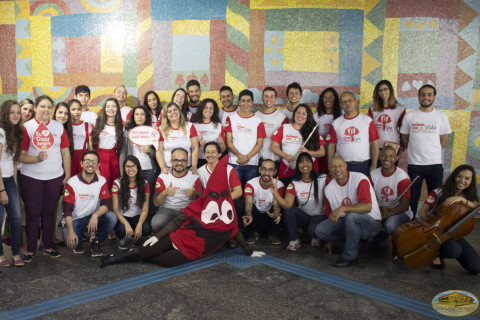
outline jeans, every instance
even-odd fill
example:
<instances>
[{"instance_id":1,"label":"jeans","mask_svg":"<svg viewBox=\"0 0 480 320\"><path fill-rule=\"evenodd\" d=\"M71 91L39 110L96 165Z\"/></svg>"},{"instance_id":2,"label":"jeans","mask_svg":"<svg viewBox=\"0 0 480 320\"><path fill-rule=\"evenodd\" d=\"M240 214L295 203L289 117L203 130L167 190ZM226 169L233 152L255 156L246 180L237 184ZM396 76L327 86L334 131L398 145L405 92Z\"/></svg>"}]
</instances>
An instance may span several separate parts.
<instances>
[{"instance_id":1,"label":"jeans","mask_svg":"<svg viewBox=\"0 0 480 320\"><path fill-rule=\"evenodd\" d=\"M299 208L294 206L284 211L284 221L288 231L290 239L290 241L298 240L299 239L297 228L306 229L309 235L316 238L314 231L317 225L329 217L325 215L321 215L311 216L309 215Z\"/></svg>"},{"instance_id":2,"label":"jeans","mask_svg":"<svg viewBox=\"0 0 480 320\"><path fill-rule=\"evenodd\" d=\"M347 170L349 171L358 172L362 173L367 176L369 175L369 169L371 160L367 160L359 163L351 163L347 162Z\"/></svg>"},{"instance_id":3,"label":"jeans","mask_svg":"<svg viewBox=\"0 0 480 320\"><path fill-rule=\"evenodd\" d=\"M459 238L461 239L447 241L447 242L443 244L440 250L440 256L443 258L447 258L456 259L468 272L472 274L476 274L480 273L480 257L474 249L464 238Z\"/></svg>"},{"instance_id":4,"label":"jeans","mask_svg":"<svg viewBox=\"0 0 480 320\"><path fill-rule=\"evenodd\" d=\"M410 203L411 209L415 217L417 212L418 202L421 192L423 180L425 179L427 187L428 193L432 192L435 189L441 187L443 178L443 164L427 165L412 165L408 164L408 174L412 182L417 175L419 178L414 184L411 188L411 196Z\"/></svg>"},{"instance_id":5,"label":"jeans","mask_svg":"<svg viewBox=\"0 0 480 320\"><path fill-rule=\"evenodd\" d=\"M258 166L252 165L247 165L241 166L237 164L228 163L235 169L235 170L241 182L243 190L244 188L246 183L250 180L256 177L258 173Z\"/></svg>"},{"instance_id":6,"label":"jeans","mask_svg":"<svg viewBox=\"0 0 480 320\"><path fill-rule=\"evenodd\" d=\"M275 223L273 219L269 217L267 213L263 213L258 211L258 210L254 204L252 204L252 228L253 232L255 232L259 234L265 231L269 235L277 235L279 232L279 225ZM273 212L273 207L271 207L269 212Z\"/></svg>"},{"instance_id":7,"label":"jeans","mask_svg":"<svg viewBox=\"0 0 480 320\"><path fill-rule=\"evenodd\" d=\"M349 260L353 260L357 258L360 238L366 240L374 237L381 231L381 221L375 220L366 213L359 213L351 212L338 219L336 223L327 218L315 227L315 233L317 237L325 241L332 243L335 247L343 249L342 258Z\"/></svg>"},{"instance_id":8,"label":"jeans","mask_svg":"<svg viewBox=\"0 0 480 320\"><path fill-rule=\"evenodd\" d=\"M382 222L383 227L388 235L392 234L399 226L410 221L410 220L409 216L405 213L401 213L390 217L386 219Z\"/></svg>"},{"instance_id":9,"label":"jeans","mask_svg":"<svg viewBox=\"0 0 480 320\"><path fill-rule=\"evenodd\" d=\"M3 178L4 187L8 198L8 202L5 206L0 204L0 225L2 224L4 211L6 210L10 223L10 228L11 246L12 256L18 255L20 250L21 226L21 217L19 199L18 189L13 176L7 178ZM0 256L3 256L2 238L0 235Z\"/></svg>"},{"instance_id":10,"label":"jeans","mask_svg":"<svg viewBox=\"0 0 480 320\"><path fill-rule=\"evenodd\" d=\"M100 242L100 243L105 241L117 222L117 218L115 212L109 211L97 219L98 223L96 232L96 236L93 240ZM89 215L72 221L74 231L78 239L78 244L81 244L83 241L83 234L86 230L92 216L93 215ZM66 225L63 228L63 237L65 242L67 242L68 234L68 229Z\"/></svg>"},{"instance_id":11,"label":"jeans","mask_svg":"<svg viewBox=\"0 0 480 320\"><path fill-rule=\"evenodd\" d=\"M178 210L169 208L159 207L158 210L152 218L151 222L151 226L153 230L154 234L160 230L172 220L177 217L181 213L180 208Z\"/></svg>"},{"instance_id":12,"label":"jeans","mask_svg":"<svg viewBox=\"0 0 480 320\"><path fill-rule=\"evenodd\" d=\"M120 239L124 239L126 235L125 225L122 222L118 221L117 222L114 229L115 229L115 233L117 238ZM142 236L149 236L152 231L152 229L150 223L146 219L142 225ZM134 217L125 217L125 218L128 222L133 230L134 231L138 224L140 217L140 215L138 215Z\"/></svg>"}]
</instances>

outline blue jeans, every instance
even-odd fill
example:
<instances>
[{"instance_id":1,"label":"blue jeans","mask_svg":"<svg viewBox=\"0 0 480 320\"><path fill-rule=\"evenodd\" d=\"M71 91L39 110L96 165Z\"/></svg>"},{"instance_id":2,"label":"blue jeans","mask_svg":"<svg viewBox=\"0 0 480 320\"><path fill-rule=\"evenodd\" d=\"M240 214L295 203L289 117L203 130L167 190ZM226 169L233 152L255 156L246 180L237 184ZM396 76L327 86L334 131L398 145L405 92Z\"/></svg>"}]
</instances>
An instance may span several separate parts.
<instances>
[{"instance_id":1,"label":"blue jeans","mask_svg":"<svg viewBox=\"0 0 480 320\"><path fill-rule=\"evenodd\" d=\"M464 238L462 238L455 240L451 240L444 243L440 249L440 257L445 258L456 259L468 272L472 274L476 274L480 273L480 257L474 249Z\"/></svg>"},{"instance_id":2,"label":"blue jeans","mask_svg":"<svg viewBox=\"0 0 480 320\"><path fill-rule=\"evenodd\" d=\"M343 249L342 258L349 260L357 259L360 238L366 240L374 237L381 231L381 221L375 220L366 213L361 214L359 213L349 212L345 217L339 218L337 222L334 222L329 219L322 221L315 229L315 233L317 237L325 241L332 243L335 247Z\"/></svg>"},{"instance_id":3,"label":"blue jeans","mask_svg":"<svg viewBox=\"0 0 480 320\"><path fill-rule=\"evenodd\" d=\"M100 242L100 243L105 241L117 222L117 218L115 212L109 211L97 219L98 223L97 227L96 236L93 240ZM78 244L81 244L83 241L83 234L86 230L92 215L72 220L74 231L78 239ZM63 228L63 237L65 242L67 242L68 234L68 229L66 225Z\"/></svg>"},{"instance_id":4,"label":"blue jeans","mask_svg":"<svg viewBox=\"0 0 480 320\"><path fill-rule=\"evenodd\" d=\"M121 239L125 238L126 233L125 229L125 225L119 221L118 220L115 226L115 232L117 239ZM142 225L142 236L148 236L152 232L152 228L149 221L145 220L143 224ZM128 222L134 231L139 221L140 217L140 215L138 215L134 217L125 217L125 218Z\"/></svg>"},{"instance_id":5,"label":"blue jeans","mask_svg":"<svg viewBox=\"0 0 480 320\"><path fill-rule=\"evenodd\" d=\"M417 175L419 178L414 184L411 188L411 196L410 203L411 209L415 217L417 213L418 201L421 194L422 184L425 178L426 182L428 193L429 193L435 189L441 187L443 179L443 174L444 172L442 164L428 165L414 165L408 164L408 174L412 182Z\"/></svg>"},{"instance_id":6,"label":"blue jeans","mask_svg":"<svg viewBox=\"0 0 480 320\"><path fill-rule=\"evenodd\" d=\"M247 165L241 166L237 164L235 164L229 163L235 170L241 182L243 190L244 188L246 183L250 180L254 178L258 175L258 166L252 165Z\"/></svg>"},{"instance_id":7,"label":"blue jeans","mask_svg":"<svg viewBox=\"0 0 480 320\"><path fill-rule=\"evenodd\" d=\"M410 221L409 217L406 213L402 213L389 217L383 221L382 222L383 227L388 235L392 234L399 226Z\"/></svg>"},{"instance_id":8,"label":"blue jeans","mask_svg":"<svg viewBox=\"0 0 480 320\"><path fill-rule=\"evenodd\" d=\"M2 223L5 209L10 222L11 248L12 252L12 256L18 255L20 250L21 226L21 217L19 199L18 189L13 176L7 178L3 178L4 187L6 191L8 198L8 202L5 206L0 204L0 227ZM3 256L2 238L0 235L0 256Z\"/></svg>"},{"instance_id":9,"label":"blue jeans","mask_svg":"<svg viewBox=\"0 0 480 320\"><path fill-rule=\"evenodd\" d=\"M311 216L309 215L299 208L294 206L284 211L284 221L288 231L290 239L290 241L298 240L299 239L297 228L301 228L308 231L309 236L316 237L314 232L315 228L319 223L328 218L326 215L320 214L322 215Z\"/></svg>"},{"instance_id":10,"label":"blue jeans","mask_svg":"<svg viewBox=\"0 0 480 320\"><path fill-rule=\"evenodd\" d=\"M362 173L367 176L369 175L369 169L371 160L367 160L359 163L352 163L347 162L347 170L349 171L358 172Z\"/></svg>"}]
</instances>

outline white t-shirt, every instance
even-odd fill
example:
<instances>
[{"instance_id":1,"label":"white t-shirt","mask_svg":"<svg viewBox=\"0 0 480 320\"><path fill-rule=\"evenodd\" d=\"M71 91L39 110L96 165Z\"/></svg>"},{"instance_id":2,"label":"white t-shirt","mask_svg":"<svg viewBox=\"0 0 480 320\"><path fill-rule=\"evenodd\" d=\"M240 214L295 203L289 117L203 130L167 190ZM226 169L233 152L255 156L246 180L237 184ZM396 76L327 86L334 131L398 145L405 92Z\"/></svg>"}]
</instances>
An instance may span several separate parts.
<instances>
[{"instance_id":1,"label":"white t-shirt","mask_svg":"<svg viewBox=\"0 0 480 320\"><path fill-rule=\"evenodd\" d=\"M265 129L262 120L254 114L246 118L242 117L239 113L235 113L235 114L227 118L227 125L224 131L232 133L232 143L241 154L246 155L255 147L258 138L265 138L266 136ZM238 157L233 152L229 152L229 163L233 164L237 164ZM251 157L247 165L258 165L259 156L258 153L252 157Z\"/></svg>"},{"instance_id":2,"label":"white t-shirt","mask_svg":"<svg viewBox=\"0 0 480 320\"><path fill-rule=\"evenodd\" d=\"M142 170L151 170L152 168L152 162L151 162L149 154L144 152L141 152L138 145L132 143L132 155L138 158L139 161L142 168Z\"/></svg>"},{"instance_id":3,"label":"white t-shirt","mask_svg":"<svg viewBox=\"0 0 480 320\"><path fill-rule=\"evenodd\" d=\"M408 153L408 164L417 165L425 165L442 164L442 149L439 136L451 133L448 117L442 112L434 109L430 112L424 112L419 109L415 109L405 115L400 132L400 134L409 134L409 140L407 149Z\"/></svg>"},{"instance_id":4,"label":"white t-shirt","mask_svg":"<svg viewBox=\"0 0 480 320\"><path fill-rule=\"evenodd\" d=\"M410 180L408 175L405 171L400 168L396 167L396 168L393 174L389 176L384 176L381 171L381 168L378 168L371 172L370 171L370 176L379 206L384 207L389 207L398 196L407 188L410 183ZM413 218L413 214L410 208L405 212L411 220ZM411 199L410 190L408 190L402 198L406 198Z\"/></svg>"},{"instance_id":5,"label":"white t-shirt","mask_svg":"<svg viewBox=\"0 0 480 320\"><path fill-rule=\"evenodd\" d=\"M273 195L270 190L270 187L264 188L260 183L260 177L255 177L247 182L245 186L245 192L244 197L251 196L253 205L257 208L260 213L265 213L271 208L274 203L274 199ZM283 198L285 190L284 184L281 181L277 181L278 192Z\"/></svg>"},{"instance_id":6,"label":"white t-shirt","mask_svg":"<svg viewBox=\"0 0 480 320\"><path fill-rule=\"evenodd\" d=\"M240 111L240 107L237 105L234 110L230 111L227 111L222 108L219 111L219 117L221 120L221 124L224 126L226 126L226 122L228 117Z\"/></svg>"},{"instance_id":7,"label":"white t-shirt","mask_svg":"<svg viewBox=\"0 0 480 320\"><path fill-rule=\"evenodd\" d=\"M132 108L125 105L126 106L121 107L120 109L122 121L123 123L127 122L130 118L132 110L133 110Z\"/></svg>"},{"instance_id":8,"label":"white t-shirt","mask_svg":"<svg viewBox=\"0 0 480 320\"><path fill-rule=\"evenodd\" d=\"M240 185L241 185L241 182L235 170L233 170L233 166L227 165L227 173L229 185L231 190ZM205 164L205 165L199 168L197 172L199 177L200 178L203 189L205 189L207 185L209 179L212 173L209 168L207 164Z\"/></svg>"},{"instance_id":9,"label":"white t-shirt","mask_svg":"<svg viewBox=\"0 0 480 320\"><path fill-rule=\"evenodd\" d=\"M91 125L95 125L98 117L97 113L89 109L87 110L82 112L80 119L81 120L90 123Z\"/></svg>"},{"instance_id":10,"label":"white t-shirt","mask_svg":"<svg viewBox=\"0 0 480 320\"><path fill-rule=\"evenodd\" d=\"M173 129L172 127L166 140L162 131L160 129L160 141L163 141L163 154L166 166L171 168L171 151L176 148L180 147L185 149L188 153L188 165L192 164L191 163L191 138L197 137L197 133L194 125L190 122L186 122L186 134L180 129Z\"/></svg>"},{"instance_id":11,"label":"white t-shirt","mask_svg":"<svg viewBox=\"0 0 480 320\"><path fill-rule=\"evenodd\" d=\"M282 124L288 123L288 119L286 117L284 113L277 109L276 109L271 113L264 113L261 109L254 114L262 120L265 128L266 136L263 141L262 149L259 152L260 157L264 159L270 159L275 161L279 160L279 156L273 153L270 149L272 141L271 138L272 136Z\"/></svg>"},{"instance_id":12,"label":"white t-shirt","mask_svg":"<svg viewBox=\"0 0 480 320\"><path fill-rule=\"evenodd\" d=\"M100 132L99 139L99 144L98 148L101 149L108 149L106 150L115 149L117 146L116 129L115 125L105 124L105 125L104 129Z\"/></svg>"},{"instance_id":13,"label":"white t-shirt","mask_svg":"<svg viewBox=\"0 0 480 320\"><path fill-rule=\"evenodd\" d=\"M154 192L157 193L161 193L168 187L172 184L172 186L175 190L175 195L171 197L167 195L164 202L161 206L162 207L178 210L184 208L190 204L194 199L186 194L188 189L194 188L198 193L202 193L202 187L201 182L198 176L187 170L185 174L180 177L176 177L171 173L163 174L165 173L160 174L157 179Z\"/></svg>"},{"instance_id":14,"label":"white t-shirt","mask_svg":"<svg viewBox=\"0 0 480 320\"><path fill-rule=\"evenodd\" d=\"M2 176L4 178L12 177L14 174L14 170L13 165L14 165L12 156L7 150L6 137L5 132L3 128L0 128L0 142L3 146L0 165L1 166Z\"/></svg>"},{"instance_id":15,"label":"white t-shirt","mask_svg":"<svg viewBox=\"0 0 480 320\"><path fill-rule=\"evenodd\" d=\"M406 112L404 107L398 104L394 110L388 107L381 111L373 111L373 107L370 107L368 111L368 116L370 116L373 120L380 138L379 139L379 148L383 148L386 141L394 142L400 144L400 136L399 129L401 125Z\"/></svg>"},{"instance_id":16,"label":"white t-shirt","mask_svg":"<svg viewBox=\"0 0 480 320\"><path fill-rule=\"evenodd\" d=\"M88 149L88 142L90 127L89 123L85 121L83 121L79 124L72 124L72 134L73 138L74 150L84 150Z\"/></svg>"},{"instance_id":17,"label":"white t-shirt","mask_svg":"<svg viewBox=\"0 0 480 320\"><path fill-rule=\"evenodd\" d=\"M376 220L381 220L381 215L375 193L371 184L367 177L364 174L356 172L348 172L348 181L343 185L339 185L335 179L329 182L325 188L325 215L331 215L332 211L342 206L352 205L360 203L372 203L372 210L367 214ZM342 217L346 215L343 213Z\"/></svg>"},{"instance_id":18,"label":"white t-shirt","mask_svg":"<svg viewBox=\"0 0 480 320\"><path fill-rule=\"evenodd\" d=\"M62 124L54 120L50 120L46 125L50 131L54 138L54 144L51 148L47 150L47 159L41 162L30 164L23 164L21 170L21 174L40 180L49 180L57 178L64 174L63 161L61 150L62 149L69 147L69 141L65 130ZM33 144L33 136L40 123L34 118L25 123L24 127L22 147L22 151L26 151L27 156L36 156L41 152Z\"/></svg>"},{"instance_id":19,"label":"white t-shirt","mask_svg":"<svg viewBox=\"0 0 480 320\"><path fill-rule=\"evenodd\" d=\"M130 188L130 195L128 203L129 207L126 211L123 211L121 202L120 195L121 184L120 179L116 179L112 185L112 194L118 194L118 207L121 214L125 217L134 217L140 215L142 212L142 207L137 205L137 187L133 188ZM149 186L148 182L145 179L145 194L150 193Z\"/></svg>"},{"instance_id":20,"label":"white t-shirt","mask_svg":"<svg viewBox=\"0 0 480 320\"><path fill-rule=\"evenodd\" d=\"M288 120L289 123L292 123L293 122L292 118L293 120L293 111L291 111L287 108L289 107L285 107L282 109L281 110L285 115Z\"/></svg>"},{"instance_id":21,"label":"white t-shirt","mask_svg":"<svg viewBox=\"0 0 480 320\"><path fill-rule=\"evenodd\" d=\"M327 114L323 114L322 116L318 116L318 113L313 113L313 117L317 124L318 123L319 123L318 130L319 134L321 135L324 140L326 140L331 125L334 120L334 116L333 113Z\"/></svg>"},{"instance_id":22,"label":"white t-shirt","mask_svg":"<svg viewBox=\"0 0 480 320\"><path fill-rule=\"evenodd\" d=\"M332 122L327 139L327 143L336 143L336 153L342 156L346 162L356 161L360 162L368 160L371 158L370 151L370 143L378 139L379 137L373 121L371 118L359 112L355 117L349 119L344 116L339 117Z\"/></svg>"},{"instance_id":23,"label":"white t-shirt","mask_svg":"<svg viewBox=\"0 0 480 320\"><path fill-rule=\"evenodd\" d=\"M212 141L217 142L217 138L220 137L225 142L225 137L223 125L220 123L215 124L211 122L206 123L194 123L195 128L198 136L199 143L202 137L205 143ZM204 147L200 145L199 152L199 159L205 159L204 151Z\"/></svg>"},{"instance_id":24,"label":"white t-shirt","mask_svg":"<svg viewBox=\"0 0 480 320\"><path fill-rule=\"evenodd\" d=\"M326 183L326 175L322 175L317 178L318 184L318 203L315 202L314 191L314 186L313 181L308 182L304 182L303 180L296 181L292 181L288 186L285 193L290 193L296 197L297 207L306 213L311 216L315 216L320 215L324 213L324 191Z\"/></svg>"}]
</instances>

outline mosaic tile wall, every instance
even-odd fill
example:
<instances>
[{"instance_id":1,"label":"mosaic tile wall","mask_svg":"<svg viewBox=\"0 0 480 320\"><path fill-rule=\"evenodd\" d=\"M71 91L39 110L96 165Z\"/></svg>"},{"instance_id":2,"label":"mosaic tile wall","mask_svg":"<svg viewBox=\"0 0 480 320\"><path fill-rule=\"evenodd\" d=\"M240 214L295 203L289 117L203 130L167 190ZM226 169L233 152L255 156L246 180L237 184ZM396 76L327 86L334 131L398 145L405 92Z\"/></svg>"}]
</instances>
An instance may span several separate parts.
<instances>
[{"instance_id":1,"label":"mosaic tile wall","mask_svg":"<svg viewBox=\"0 0 480 320\"><path fill-rule=\"evenodd\" d=\"M260 102L261 91L267 85L273 85L279 92L278 106L282 106L286 100L285 89L290 82L297 81L305 88L303 102L315 104L319 94L326 86L334 86L338 91L351 90L357 94L363 111L370 105L374 86L380 79L388 79L394 84L399 102L409 108L417 108L417 89L426 82L437 86L436 107L447 111L453 130L445 155L446 172L465 161L480 169L480 59L478 55L480 30L480 0L339 0L335 1L295 0L75 0L23 0L19 1L0 1L0 101L11 98L19 100L46 94L58 101L71 99L75 85L85 84L92 88L91 106L98 106L112 94L116 85L125 84L129 93L129 106L141 101L145 92L152 89L158 92L163 102L168 101L173 91L191 79L199 79L204 92L202 96L218 99L217 90L224 84L230 85L236 93L248 87L255 93L255 102Z\"/></svg>"}]
</instances>

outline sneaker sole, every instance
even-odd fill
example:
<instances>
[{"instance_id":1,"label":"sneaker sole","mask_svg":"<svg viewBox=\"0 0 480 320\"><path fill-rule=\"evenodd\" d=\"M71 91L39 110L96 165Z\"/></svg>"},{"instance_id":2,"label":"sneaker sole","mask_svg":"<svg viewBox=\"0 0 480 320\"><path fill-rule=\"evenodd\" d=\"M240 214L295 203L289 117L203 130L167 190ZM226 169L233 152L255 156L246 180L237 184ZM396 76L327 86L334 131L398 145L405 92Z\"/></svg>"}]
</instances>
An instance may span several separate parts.
<instances>
[{"instance_id":1,"label":"sneaker sole","mask_svg":"<svg viewBox=\"0 0 480 320\"><path fill-rule=\"evenodd\" d=\"M299 246L295 248L287 248L288 251L294 252L300 248L302 246Z\"/></svg>"},{"instance_id":2,"label":"sneaker sole","mask_svg":"<svg viewBox=\"0 0 480 320\"><path fill-rule=\"evenodd\" d=\"M44 255L46 255L52 258L57 259L61 257L61 255L55 256L49 255L48 253L44 253Z\"/></svg>"},{"instance_id":3,"label":"sneaker sole","mask_svg":"<svg viewBox=\"0 0 480 320\"><path fill-rule=\"evenodd\" d=\"M101 253L97 254L93 254L92 252L91 257L96 258L101 257L104 255Z\"/></svg>"}]
</instances>

